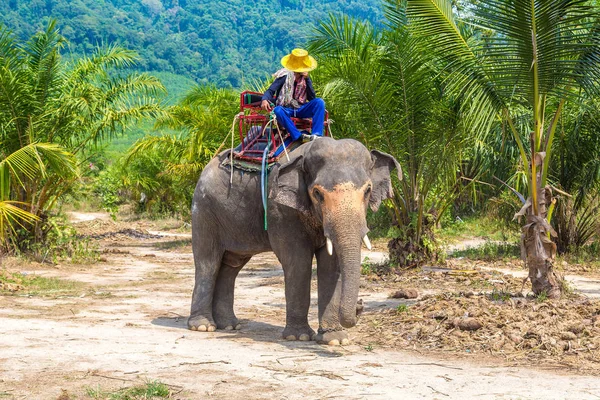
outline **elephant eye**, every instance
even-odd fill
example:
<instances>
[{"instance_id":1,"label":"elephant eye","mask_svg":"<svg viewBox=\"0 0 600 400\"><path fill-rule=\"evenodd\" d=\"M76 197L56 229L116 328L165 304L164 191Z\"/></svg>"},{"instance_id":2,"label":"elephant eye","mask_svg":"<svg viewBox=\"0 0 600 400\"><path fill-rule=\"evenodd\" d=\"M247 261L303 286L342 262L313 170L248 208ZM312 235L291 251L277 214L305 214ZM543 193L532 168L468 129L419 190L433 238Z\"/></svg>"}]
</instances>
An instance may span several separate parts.
<instances>
[{"instance_id":1,"label":"elephant eye","mask_svg":"<svg viewBox=\"0 0 600 400\"><path fill-rule=\"evenodd\" d=\"M370 185L366 188L364 196L366 200L368 198L369 198L370 195L372 190Z\"/></svg>"},{"instance_id":2,"label":"elephant eye","mask_svg":"<svg viewBox=\"0 0 600 400\"><path fill-rule=\"evenodd\" d=\"M313 197L319 202L323 202L324 198L323 194L317 189L313 189Z\"/></svg>"}]
</instances>

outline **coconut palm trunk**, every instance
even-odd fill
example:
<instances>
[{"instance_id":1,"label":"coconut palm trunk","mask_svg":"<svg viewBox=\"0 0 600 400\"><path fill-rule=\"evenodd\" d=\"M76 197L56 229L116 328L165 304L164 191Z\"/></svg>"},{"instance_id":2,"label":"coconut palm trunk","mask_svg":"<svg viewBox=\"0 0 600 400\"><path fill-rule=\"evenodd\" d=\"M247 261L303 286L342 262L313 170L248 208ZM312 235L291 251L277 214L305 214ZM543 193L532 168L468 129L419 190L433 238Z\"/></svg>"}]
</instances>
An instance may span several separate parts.
<instances>
[{"instance_id":1,"label":"coconut palm trunk","mask_svg":"<svg viewBox=\"0 0 600 400\"><path fill-rule=\"evenodd\" d=\"M532 291L538 295L544 293L551 298L557 298L561 296L562 278L553 270L557 246L550 237L556 237L556 233L549 223L548 212L556 202L552 197L552 191L549 186L541 187L542 177L542 158L539 152L534 169L536 171L537 193L537 207L533 207L530 198L516 216L525 216L526 224L522 227L521 242L521 257L525 261L529 271L528 276L532 284Z\"/></svg>"}]
</instances>

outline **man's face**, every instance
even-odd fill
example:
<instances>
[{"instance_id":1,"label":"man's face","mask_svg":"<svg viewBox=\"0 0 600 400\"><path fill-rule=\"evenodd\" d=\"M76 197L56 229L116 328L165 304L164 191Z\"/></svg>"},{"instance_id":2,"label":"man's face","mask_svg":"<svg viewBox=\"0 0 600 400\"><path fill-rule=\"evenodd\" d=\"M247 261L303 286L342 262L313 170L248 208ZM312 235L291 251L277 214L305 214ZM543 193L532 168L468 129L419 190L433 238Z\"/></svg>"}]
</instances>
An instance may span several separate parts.
<instances>
[{"instance_id":1,"label":"man's face","mask_svg":"<svg viewBox=\"0 0 600 400\"><path fill-rule=\"evenodd\" d=\"M298 80L302 77L306 77L308 76L308 72L297 72L293 73L295 74L295 79Z\"/></svg>"}]
</instances>

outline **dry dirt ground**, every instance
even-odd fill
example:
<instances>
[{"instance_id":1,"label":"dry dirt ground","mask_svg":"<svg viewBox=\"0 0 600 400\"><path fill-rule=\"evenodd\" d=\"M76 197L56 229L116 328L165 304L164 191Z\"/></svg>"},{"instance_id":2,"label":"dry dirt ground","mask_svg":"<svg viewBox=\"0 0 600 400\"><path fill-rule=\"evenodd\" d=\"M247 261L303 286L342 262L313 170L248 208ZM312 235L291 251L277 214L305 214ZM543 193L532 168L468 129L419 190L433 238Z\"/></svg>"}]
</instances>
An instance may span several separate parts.
<instances>
[{"instance_id":1,"label":"dry dirt ground","mask_svg":"<svg viewBox=\"0 0 600 400\"><path fill-rule=\"evenodd\" d=\"M163 237L135 238L128 234L106 235L98 240L102 250L102 261L91 265L25 263L17 259L5 260L2 268L11 272L75 281L80 284L66 292L27 295L20 291L0 296L0 399L59 399L87 399L89 387L109 391L157 380L169 385L175 399L509 399L600 399L600 380L594 371L579 372L568 368L544 368L542 362L529 366L518 365L504 358L479 352L444 351L430 352L418 345L401 350L380 338L394 335L392 330L381 331L377 325L378 315L394 316L400 304L412 305L416 301L388 298L394 283L373 276L365 279L360 295L365 305L365 317L349 332L354 344L335 347L318 345L313 342L288 342L280 338L285 319L283 277L280 265L272 254L257 255L240 273L236 286L236 313L242 320L242 331L203 333L186 330L186 323L193 284L193 264L189 234L170 231ZM85 216L78 216L80 231L88 234L95 231L116 232L125 227L159 234L159 228L138 223L116 225L104 218L95 219ZM440 288L435 285L419 285L420 296L433 296ZM313 327L317 327L315 289L309 318ZM368 253L371 259L378 258L378 253Z\"/></svg>"}]
</instances>

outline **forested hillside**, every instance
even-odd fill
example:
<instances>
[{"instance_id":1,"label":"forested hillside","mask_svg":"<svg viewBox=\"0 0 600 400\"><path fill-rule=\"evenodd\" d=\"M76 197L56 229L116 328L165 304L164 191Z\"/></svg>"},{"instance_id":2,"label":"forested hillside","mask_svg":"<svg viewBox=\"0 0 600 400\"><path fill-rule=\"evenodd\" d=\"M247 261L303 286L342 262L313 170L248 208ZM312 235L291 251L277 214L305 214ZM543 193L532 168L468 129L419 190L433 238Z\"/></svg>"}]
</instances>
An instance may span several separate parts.
<instances>
[{"instance_id":1,"label":"forested hillside","mask_svg":"<svg viewBox=\"0 0 600 400\"><path fill-rule=\"evenodd\" d=\"M141 68L153 71L166 71L184 75L199 81L239 87L244 79L264 76L278 66L279 59L292 48L302 44L310 32L311 27L330 13L343 12L361 19L377 22L382 18L381 1L344 0L98 0L2 0L0 4L0 21L21 38L26 38L46 26L48 18L56 18L62 34L71 42L69 51L77 55L89 53L96 44L116 42L139 53L143 57Z\"/></svg>"}]
</instances>

